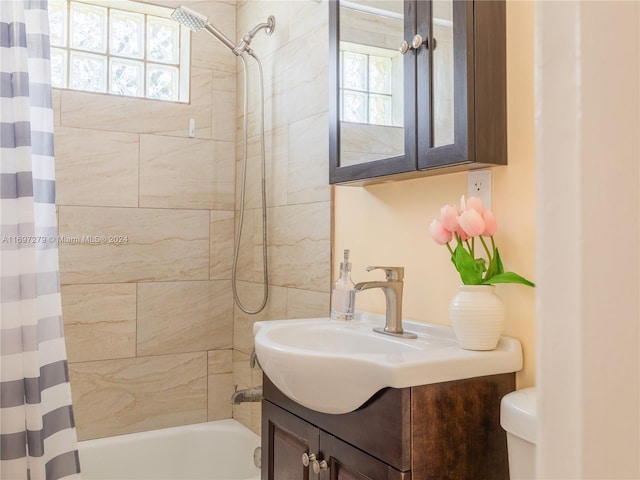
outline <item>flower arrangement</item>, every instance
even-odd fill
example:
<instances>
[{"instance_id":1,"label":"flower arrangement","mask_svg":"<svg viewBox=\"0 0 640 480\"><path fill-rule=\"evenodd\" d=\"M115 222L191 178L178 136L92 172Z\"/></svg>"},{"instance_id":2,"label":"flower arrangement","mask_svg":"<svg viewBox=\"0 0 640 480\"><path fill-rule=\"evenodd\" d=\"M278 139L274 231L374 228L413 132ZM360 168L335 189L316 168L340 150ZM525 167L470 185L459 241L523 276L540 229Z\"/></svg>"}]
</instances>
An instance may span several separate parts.
<instances>
[{"instance_id":1,"label":"flower arrangement","mask_svg":"<svg viewBox=\"0 0 640 480\"><path fill-rule=\"evenodd\" d=\"M481 199L477 197L471 197L466 200L462 195L460 208L454 205L445 205L441 210L439 220L434 218L429 228L432 237L437 244L446 245L451 255L451 259L464 285L489 285L499 283L516 283L534 287L534 283L513 272L505 272L500 256L493 237L497 230L496 218L490 210L484 209ZM476 257L476 239L480 241L487 258L480 256ZM455 238L456 243L455 250L451 247L450 242ZM484 237L489 237L491 244L489 248Z\"/></svg>"}]
</instances>

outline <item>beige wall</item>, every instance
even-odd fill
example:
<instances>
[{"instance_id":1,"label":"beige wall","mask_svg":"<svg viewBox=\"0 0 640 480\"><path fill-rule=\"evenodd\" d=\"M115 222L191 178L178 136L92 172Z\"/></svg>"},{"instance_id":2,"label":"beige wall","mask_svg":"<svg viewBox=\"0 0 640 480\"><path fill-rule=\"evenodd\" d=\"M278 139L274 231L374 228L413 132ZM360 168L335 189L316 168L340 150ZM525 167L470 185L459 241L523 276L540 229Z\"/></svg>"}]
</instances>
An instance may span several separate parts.
<instances>
[{"instance_id":1,"label":"beige wall","mask_svg":"<svg viewBox=\"0 0 640 480\"><path fill-rule=\"evenodd\" d=\"M77 239L83 235L115 235L127 238L122 244L60 243L60 254L63 312L76 421L80 439L84 439L231 417L233 308L230 290L230 256L233 233L235 170L235 125L217 121L221 111L228 111L231 119L235 110L235 58L206 36L192 36L191 105L60 90L55 90L55 124L57 195L60 236ZM227 3L199 2L191 6L216 19L222 29L235 36L235 6ZM187 137L189 118L196 119L196 138Z\"/></svg>"},{"instance_id":2,"label":"beige wall","mask_svg":"<svg viewBox=\"0 0 640 480\"><path fill-rule=\"evenodd\" d=\"M352 274L354 281L361 281L374 276L364 270L367 265L396 265L405 267L404 317L429 322L448 324L448 305L460 282L445 247L438 246L430 239L428 224L439 215L440 207L448 203L458 203L461 195L466 193L467 173L456 173L366 187L335 187L335 227L334 258L339 259L344 248L350 248L353 263ZM533 4L529 2L507 2L508 165L493 169L493 208L500 226L496 238L506 269L515 271L535 281L535 205L534 142L533 25L534 19ZM498 285L498 293L506 303L508 316L503 334L520 339L524 353L524 369L518 376L519 387L535 384L535 290L519 285ZM358 293L356 308L384 312L384 295L377 290ZM339 260L335 260L333 267L337 270Z\"/></svg>"},{"instance_id":3,"label":"beige wall","mask_svg":"<svg viewBox=\"0 0 640 480\"><path fill-rule=\"evenodd\" d=\"M640 219L639 204L640 164L640 93L640 3L599 1L595 2L538 2L536 6L537 141L538 209L538 328L538 418L537 479L640 479L640 327ZM587 33L596 29L613 49Z\"/></svg>"},{"instance_id":4,"label":"beige wall","mask_svg":"<svg viewBox=\"0 0 640 480\"><path fill-rule=\"evenodd\" d=\"M262 383L260 370L250 370L247 363L253 346L252 325L257 320L315 316L328 314L330 282L330 189L327 184L328 36L328 3L265 1L238 2L207 0L151 2L173 7L183 3L208 16L229 38L237 38L273 13L277 18L276 32L270 37L261 32L251 45L264 62L266 103L268 226L270 299L264 312L252 317L233 306L230 281L234 233L239 204L242 109L242 78L236 57L207 34L192 34L192 103L186 105L59 90L55 91L57 178L60 235L71 238L83 235L123 235L128 241L119 245L60 244L60 259L64 321L77 426L82 439L232 417L259 431L259 406L246 404L232 409L229 400L235 383L240 388ZM251 77L249 171L247 181L247 213L238 272L240 296L249 307L259 304L262 289L260 189L256 113L258 90ZM197 138L187 138L188 119L195 118Z\"/></svg>"}]
</instances>

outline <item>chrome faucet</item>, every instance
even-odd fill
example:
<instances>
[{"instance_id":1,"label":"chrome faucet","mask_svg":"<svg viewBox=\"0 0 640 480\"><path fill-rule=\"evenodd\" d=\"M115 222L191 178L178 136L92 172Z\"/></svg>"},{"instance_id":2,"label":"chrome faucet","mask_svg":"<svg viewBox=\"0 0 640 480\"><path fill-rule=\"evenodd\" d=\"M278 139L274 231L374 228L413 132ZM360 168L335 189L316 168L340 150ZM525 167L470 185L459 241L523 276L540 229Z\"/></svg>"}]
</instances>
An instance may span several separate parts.
<instances>
[{"instance_id":1,"label":"chrome faucet","mask_svg":"<svg viewBox=\"0 0 640 480\"><path fill-rule=\"evenodd\" d=\"M356 293L373 288L381 288L385 294L386 306L386 324L384 328L373 328L376 332L404 338L417 338L416 334L409 332L405 332L402 327L402 301L403 287L404 267L388 267L370 266L365 269L370 272L375 269L381 269L385 271L386 281L374 281L357 283L354 288Z\"/></svg>"},{"instance_id":2,"label":"chrome faucet","mask_svg":"<svg viewBox=\"0 0 640 480\"><path fill-rule=\"evenodd\" d=\"M245 402L260 402L263 397L263 389L262 385L239 390L238 389L238 385L234 385L234 392L231 397L230 402L234 405L238 405ZM261 367L254 347L250 356L249 364L251 369L254 369L256 366Z\"/></svg>"}]
</instances>

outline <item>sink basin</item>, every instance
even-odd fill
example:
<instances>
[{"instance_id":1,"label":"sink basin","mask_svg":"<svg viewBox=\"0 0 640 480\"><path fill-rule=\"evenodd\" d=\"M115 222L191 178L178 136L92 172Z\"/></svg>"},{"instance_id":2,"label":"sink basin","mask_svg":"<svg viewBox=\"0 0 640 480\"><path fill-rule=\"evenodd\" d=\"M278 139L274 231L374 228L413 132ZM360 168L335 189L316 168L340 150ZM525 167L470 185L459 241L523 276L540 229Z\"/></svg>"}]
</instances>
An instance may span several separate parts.
<instances>
[{"instance_id":1,"label":"sink basin","mask_svg":"<svg viewBox=\"0 0 640 480\"><path fill-rule=\"evenodd\" d=\"M348 322L326 318L264 321L254 323L255 348L258 359L265 374L287 397L308 408L325 413L338 414L351 412L362 405L378 391L386 387L401 388L517 371L522 368L522 351L518 340L502 336L495 351L469 351L460 348L450 327L403 320L404 329L417 334L418 339L402 339L373 332L373 327L384 327L384 316L357 311L354 320Z\"/></svg>"}]
</instances>

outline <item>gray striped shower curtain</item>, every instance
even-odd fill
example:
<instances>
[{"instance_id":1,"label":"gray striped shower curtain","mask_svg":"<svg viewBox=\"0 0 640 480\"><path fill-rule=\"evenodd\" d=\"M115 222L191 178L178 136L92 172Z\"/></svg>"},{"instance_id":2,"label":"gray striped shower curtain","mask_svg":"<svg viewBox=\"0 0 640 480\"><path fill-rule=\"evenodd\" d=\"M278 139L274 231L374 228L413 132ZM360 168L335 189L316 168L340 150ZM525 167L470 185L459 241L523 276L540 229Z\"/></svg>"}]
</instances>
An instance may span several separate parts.
<instances>
[{"instance_id":1,"label":"gray striped shower curtain","mask_svg":"<svg viewBox=\"0 0 640 480\"><path fill-rule=\"evenodd\" d=\"M49 26L46 0L0 0L0 480L80 479L79 464L62 324L57 241L53 145L53 120L49 55Z\"/></svg>"}]
</instances>

